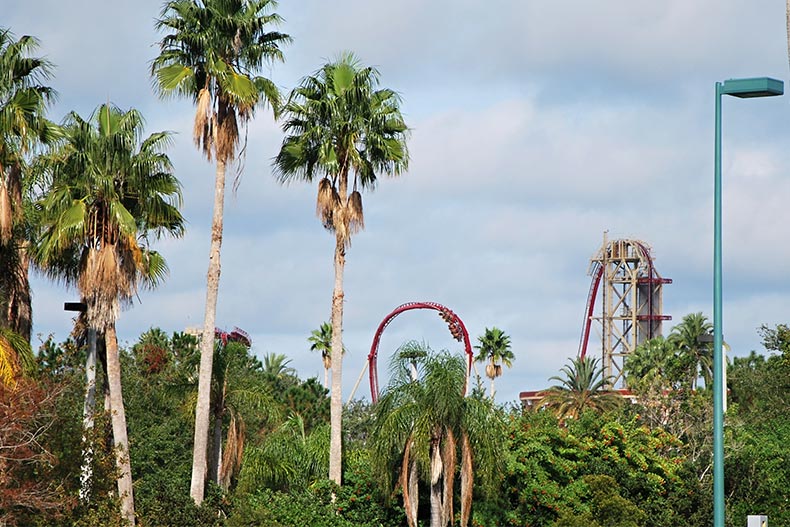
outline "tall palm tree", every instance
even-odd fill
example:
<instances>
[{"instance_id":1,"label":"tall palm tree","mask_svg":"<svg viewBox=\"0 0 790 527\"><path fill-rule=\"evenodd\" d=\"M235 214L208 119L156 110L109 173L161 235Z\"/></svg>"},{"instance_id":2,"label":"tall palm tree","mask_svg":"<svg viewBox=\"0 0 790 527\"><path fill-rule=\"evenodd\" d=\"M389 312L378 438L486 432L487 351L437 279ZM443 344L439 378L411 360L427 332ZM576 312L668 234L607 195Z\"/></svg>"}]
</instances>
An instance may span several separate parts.
<instances>
[{"instance_id":1,"label":"tall palm tree","mask_svg":"<svg viewBox=\"0 0 790 527\"><path fill-rule=\"evenodd\" d=\"M504 437L502 423L490 399L463 395L467 371L463 358L445 353L435 354L425 347L422 356L398 355L394 357L391 382L374 407L374 421L371 439L377 471L390 488L396 480L402 491L407 522L410 527L417 527L418 477L422 477L429 487L431 518L430 527L441 527L454 523L453 507L456 471L460 451L460 483L461 525L465 527L470 517L474 476L492 477L500 466L502 442ZM416 379L412 376L411 362L417 362L420 377Z\"/></svg>"},{"instance_id":2,"label":"tall palm tree","mask_svg":"<svg viewBox=\"0 0 790 527\"><path fill-rule=\"evenodd\" d=\"M620 394L607 388L611 381L605 377L597 359L589 356L572 358L561 370L564 376L552 376L549 380L555 380L560 383L543 392L539 405L554 410L560 420L577 418L584 410L589 409L600 412L616 408L622 401Z\"/></svg>"},{"instance_id":3,"label":"tall palm tree","mask_svg":"<svg viewBox=\"0 0 790 527\"><path fill-rule=\"evenodd\" d=\"M514 355L511 349L511 343L510 336L506 334L500 329L496 327L486 328L484 334L478 337L479 345L474 347L479 351L475 359L478 363L488 361L486 368L486 375L491 380L490 391L490 396L493 400L495 393L495 389L494 382L496 378L502 375L502 365L510 368L514 359Z\"/></svg>"},{"instance_id":4,"label":"tall palm tree","mask_svg":"<svg viewBox=\"0 0 790 527\"><path fill-rule=\"evenodd\" d=\"M223 218L226 166L235 159L241 138L240 126L246 126L257 107L270 103L275 109L279 103L279 92L272 81L256 74L266 64L284 59L280 47L291 40L287 35L276 32L266 32L266 27L280 23L281 18L271 10L277 5L275 0L168 0L156 25L157 29L166 33L160 44L160 55L153 61L151 70L158 91L163 97L178 96L191 98L197 104L193 133L195 144L209 160L216 159L216 171L204 325L201 341L201 357L190 495L198 505L203 501L206 474L215 319L220 273L220 254L223 232Z\"/></svg>"},{"instance_id":5,"label":"tall palm tree","mask_svg":"<svg viewBox=\"0 0 790 527\"><path fill-rule=\"evenodd\" d=\"M29 259L28 241L29 229L26 223L25 204L32 187L30 177L26 177L29 167L27 162L31 153L38 144L52 142L58 128L45 117L46 109L55 96L55 91L41 83L51 77L51 64L44 59L31 56L38 46L38 41L30 36L22 36L17 41L8 29L0 29L0 262L3 271L0 275L0 292L2 311L1 322L29 341L32 323L30 288L28 279Z\"/></svg>"},{"instance_id":6,"label":"tall palm tree","mask_svg":"<svg viewBox=\"0 0 790 527\"><path fill-rule=\"evenodd\" d=\"M312 331L308 340L311 344L310 351L320 351L325 371L323 387L328 389L328 381L329 371L331 367L332 325L328 322L323 322L318 329Z\"/></svg>"},{"instance_id":7,"label":"tall palm tree","mask_svg":"<svg viewBox=\"0 0 790 527\"><path fill-rule=\"evenodd\" d=\"M703 377L706 388L712 385L713 356L712 343L713 325L701 312L685 315L681 322L673 328L668 338L669 342L676 346L680 358L685 367L687 374L685 385L689 386L692 390L696 388L699 376Z\"/></svg>"},{"instance_id":8,"label":"tall palm tree","mask_svg":"<svg viewBox=\"0 0 790 527\"><path fill-rule=\"evenodd\" d=\"M326 64L313 75L305 78L291 93L284 109L284 129L286 136L273 164L279 181L285 183L297 180L312 182L320 176L318 186L317 213L325 228L335 234L334 268L335 274L331 311L332 339L331 365L332 379L330 421L331 430L329 478L341 484L342 442L342 377L343 277L346 254L353 235L364 228L361 190L374 189L378 174L398 175L408 167L408 154L406 144L407 127L400 112L400 98L391 89L378 89L379 72L371 67L363 67L351 53L345 52L335 61Z\"/></svg>"},{"instance_id":9,"label":"tall palm tree","mask_svg":"<svg viewBox=\"0 0 790 527\"><path fill-rule=\"evenodd\" d=\"M112 426L118 466L118 487L123 518L134 525L134 506L116 327L121 303L131 303L139 285L154 287L168 272L163 257L148 247L149 236L159 237L164 234L179 236L183 234L183 219L178 209L181 200L180 187L164 149L170 142L170 134L163 132L155 133L142 140L143 119L136 110L123 111L110 105L101 105L87 121L75 113L69 114L64 125L65 142L45 159L51 185L39 204L42 229L35 256L39 266L51 276L77 286L87 306L87 320L90 327L105 337Z\"/></svg>"}]
</instances>

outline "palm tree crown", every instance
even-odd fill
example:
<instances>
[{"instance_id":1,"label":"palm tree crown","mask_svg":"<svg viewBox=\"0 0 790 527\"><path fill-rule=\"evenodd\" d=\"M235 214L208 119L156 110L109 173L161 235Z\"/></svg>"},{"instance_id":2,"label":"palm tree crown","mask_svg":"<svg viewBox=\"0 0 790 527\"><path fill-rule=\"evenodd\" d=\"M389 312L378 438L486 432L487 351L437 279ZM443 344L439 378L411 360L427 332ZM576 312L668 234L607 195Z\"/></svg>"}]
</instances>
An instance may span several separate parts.
<instances>
[{"instance_id":1,"label":"palm tree crown","mask_svg":"<svg viewBox=\"0 0 790 527\"><path fill-rule=\"evenodd\" d=\"M281 45L290 41L290 36L281 33L264 31L267 27L281 23L281 16L268 12L278 4L273 0L171 0L165 4L156 28L167 33L160 42L160 54L152 63L152 74L155 79L155 86L163 96L181 96L193 99L197 105L193 132L195 142L210 161L213 157L225 163L234 157L240 136L239 125L244 124L252 117L256 106L269 102L275 105L279 103L279 91L270 80L254 74L266 63L283 60Z\"/></svg>"},{"instance_id":2,"label":"palm tree crown","mask_svg":"<svg viewBox=\"0 0 790 527\"><path fill-rule=\"evenodd\" d=\"M696 388L698 379L701 375L707 388L712 385L713 353L712 344L713 324L700 312L685 315L680 323L673 328L668 339L677 349L678 354L687 374L687 378L684 383L692 389Z\"/></svg>"},{"instance_id":3,"label":"palm tree crown","mask_svg":"<svg viewBox=\"0 0 790 527\"><path fill-rule=\"evenodd\" d=\"M378 173L398 175L408 167L408 154L405 141L407 129L399 108L400 97L391 89L376 89L379 81L379 73L375 68L362 66L351 53L345 52L334 62L327 64L313 76L306 77L291 94L284 108L285 120L283 128L287 135L274 162L276 173L281 182L301 179L310 182L317 176L323 176L319 184L317 203L317 212L326 228L336 233L347 246L353 234L365 227L360 190L375 188ZM352 190L349 196L349 182Z\"/></svg>"},{"instance_id":4,"label":"palm tree crown","mask_svg":"<svg viewBox=\"0 0 790 527\"><path fill-rule=\"evenodd\" d=\"M476 362L483 362L488 361L486 368L486 374L491 380L491 397L494 397L494 379L502 375L502 365L506 366L510 368L514 359L514 355L511 349L511 341L510 336L506 334L500 329L496 327L486 328L484 335L478 337L479 345L474 347L479 351L475 358Z\"/></svg>"},{"instance_id":5,"label":"palm tree crown","mask_svg":"<svg viewBox=\"0 0 790 527\"><path fill-rule=\"evenodd\" d=\"M37 260L47 274L78 286L87 304L90 325L100 331L116 321L121 303L131 301L139 285L156 285L166 272L166 266L160 255L148 247L149 236L159 237L164 234L180 237L184 231L184 221L178 209L181 203L180 184L172 173L172 165L163 150L170 142L170 133L159 131L142 140L143 117L136 110L122 111L115 106L101 105L87 121L75 113L69 115L64 126L66 142L45 159L51 179L51 189L39 203L43 229L37 248Z\"/></svg>"},{"instance_id":6,"label":"palm tree crown","mask_svg":"<svg viewBox=\"0 0 790 527\"><path fill-rule=\"evenodd\" d=\"M180 184L173 175L170 160L162 151L170 142L170 134L166 132L155 133L143 140L141 134L143 119L136 110L123 111L110 105L101 105L88 121L74 113L70 114L64 125L66 141L45 160L51 177L51 188L39 204L43 228L36 254L39 265L53 277L78 286L87 304L89 324L100 332L116 321L121 303L131 301L139 284L154 286L166 274L166 265L160 255L148 247L149 236L160 237L163 233L178 237L184 233L183 219L178 209L181 201Z\"/></svg>"},{"instance_id":7,"label":"palm tree crown","mask_svg":"<svg viewBox=\"0 0 790 527\"><path fill-rule=\"evenodd\" d=\"M572 358L561 370L564 376L552 376L549 380L555 380L560 383L544 391L540 404L553 409L561 420L577 418L585 409L589 409L600 412L612 409L621 404L622 396L608 388L610 380L605 377L597 359L590 356Z\"/></svg>"}]
</instances>

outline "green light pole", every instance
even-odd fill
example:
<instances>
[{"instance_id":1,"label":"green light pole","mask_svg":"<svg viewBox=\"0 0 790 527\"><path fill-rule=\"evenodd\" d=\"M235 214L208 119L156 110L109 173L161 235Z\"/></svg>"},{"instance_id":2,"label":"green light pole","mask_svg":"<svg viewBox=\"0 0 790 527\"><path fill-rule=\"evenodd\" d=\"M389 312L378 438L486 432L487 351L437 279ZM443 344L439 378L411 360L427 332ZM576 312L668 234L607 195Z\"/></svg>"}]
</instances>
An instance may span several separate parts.
<instances>
[{"instance_id":1,"label":"green light pole","mask_svg":"<svg viewBox=\"0 0 790 527\"><path fill-rule=\"evenodd\" d=\"M714 298L713 315L714 321L713 392L714 406L713 429L714 527L725 527L724 494L724 442L723 438L724 398L726 388L723 384L724 365L722 347L722 214L721 179L721 106L722 94L743 98L777 96L783 94L783 82L775 79L760 77L761 78L732 79L716 83L715 117L714 188Z\"/></svg>"}]
</instances>

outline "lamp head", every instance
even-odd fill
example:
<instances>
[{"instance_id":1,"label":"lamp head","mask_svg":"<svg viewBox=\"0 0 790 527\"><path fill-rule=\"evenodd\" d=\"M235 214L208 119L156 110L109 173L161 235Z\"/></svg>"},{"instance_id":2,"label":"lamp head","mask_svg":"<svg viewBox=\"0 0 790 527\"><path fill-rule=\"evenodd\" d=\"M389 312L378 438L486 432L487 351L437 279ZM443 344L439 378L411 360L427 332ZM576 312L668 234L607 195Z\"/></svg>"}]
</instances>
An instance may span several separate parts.
<instances>
[{"instance_id":1,"label":"lamp head","mask_svg":"<svg viewBox=\"0 0 790 527\"><path fill-rule=\"evenodd\" d=\"M732 79L724 81L721 93L741 98L750 98L776 96L783 95L783 81L766 77L760 77L756 78Z\"/></svg>"}]
</instances>

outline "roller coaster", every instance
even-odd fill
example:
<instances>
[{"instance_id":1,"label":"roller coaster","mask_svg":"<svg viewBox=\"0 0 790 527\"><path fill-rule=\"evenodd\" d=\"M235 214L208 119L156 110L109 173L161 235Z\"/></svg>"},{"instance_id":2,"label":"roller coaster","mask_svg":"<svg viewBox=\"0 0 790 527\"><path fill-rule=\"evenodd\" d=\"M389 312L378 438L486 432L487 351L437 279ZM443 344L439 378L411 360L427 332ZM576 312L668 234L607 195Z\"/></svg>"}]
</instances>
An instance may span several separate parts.
<instances>
[{"instance_id":1,"label":"roller coaster","mask_svg":"<svg viewBox=\"0 0 790 527\"><path fill-rule=\"evenodd\" d=\"M396 308L382 320L375 334L368 357L368 364L371 398L373 404L378 400L379 388L377 369L377 358L381 335L389 324L400 314L407 311L419 309L435 310L448 326L451 336L456 340L463 343L466 356L467 370L464 392L466 394L469 375L472 366L473 354L468 332L464 324L457 314L443 305L433 302L411 302L400 305Z\"/></svg>"}]
</instances>

